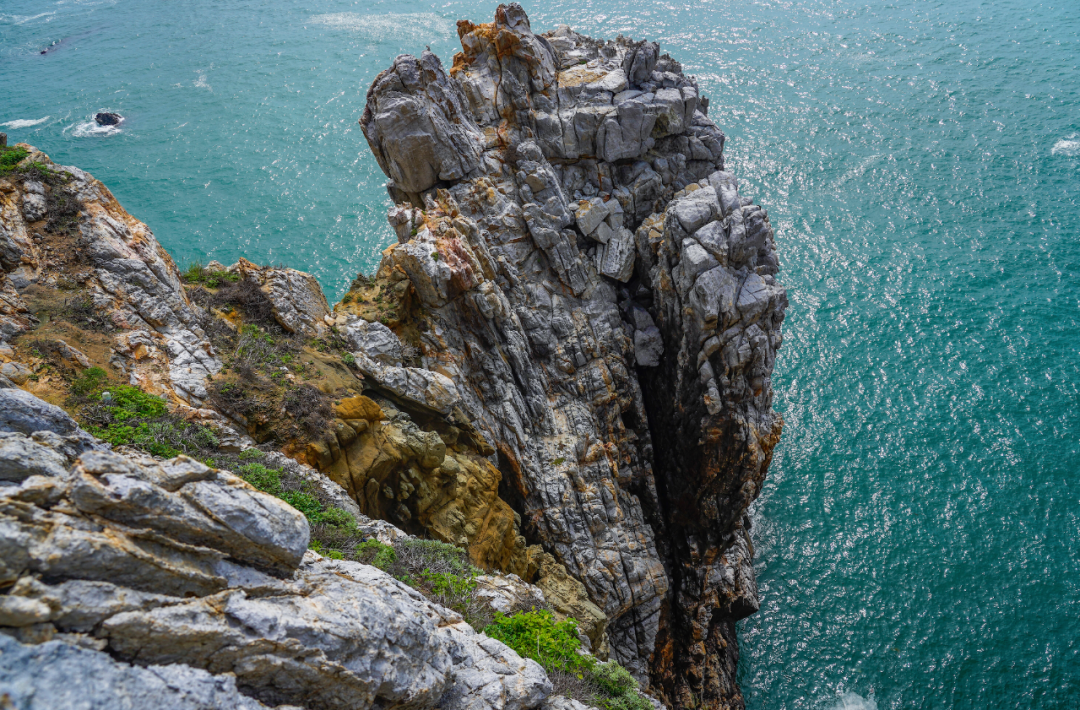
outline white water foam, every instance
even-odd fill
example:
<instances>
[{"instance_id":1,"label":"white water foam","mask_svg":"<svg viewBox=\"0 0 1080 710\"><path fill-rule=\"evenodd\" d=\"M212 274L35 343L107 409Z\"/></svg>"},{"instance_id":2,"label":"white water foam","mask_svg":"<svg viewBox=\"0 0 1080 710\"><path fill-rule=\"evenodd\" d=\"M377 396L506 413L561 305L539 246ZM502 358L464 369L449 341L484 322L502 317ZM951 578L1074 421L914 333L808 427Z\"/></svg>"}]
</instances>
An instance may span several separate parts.
<instances>
[{"instance_id":1,"label":"white water foam","mask_svg":"<svg viewBox=\"0 0 1080 710\"><path fill-rule=\"evenodd\" d=\"M37 19L45 17L50 17L56 14L56 11L51 11L31 16L23 15L0 14L0 22L4 22L16 25L22 25Z\"/></svg>"},{"instance_id":2,"label":"white water foam","mask_svg":"<svg viewBox=\"0 0 1080 710\"><path fill-rule=\"evenodd\" d=\"M877 710L877 704L872 695L868 698L864 698L856 693L848 691L842 694L838 699L836 703L830 706L830 710Z\"/></svg>"},{"instance_id":3,"label":"white water foam","mask_svg":"<svg viewBox=\"0 0 1080 710\"><path fill-rule=\"evenodd\" d=\"M51 117L47 116L43 118L34 120L26 119L22 119L14 120L0 124L0 128L19 129L27 128L38 125L47 121Z\"/></svg>"},{"instance_id":4,"label":"white water foam","mask_svg":"<svg viewBox=\"0 0 1080 710\"><path fill-rule=\"evenodd\" d=\"M70 125L63 130L64 135L69 134L77 138L94 137L107 137L115 135L121 132L120 126L100 126L93 119L85 122Z\"/></svg>"},{"instance_id":5,"label":"white water foam","mask_svg":"<svg viewBox=\"0 0 1080 710\"><path fill-rule=\"evenodd\" d=\"M1072 134L1066 138L1056 142L1051 151L1052 155L1063 155L1069 157L1075 157L1080 156L1080 135L1076 134Z\"/></svg>"},{"instance_id":6,"label":"white water foam","mask_svg":"<svg viewBox=\"0 0 1080 710\"><path fill-rule=\"evenodd\" d=\"M357 34L366 39L377 41L391 39L426 38L437 37L444 38L452 36L456 31L456 23L434 13L391 13L375 15L366 15L350 12L315 15L311 19L312 23Z\"/></svg>"},{"instance_id":7,"label":"white water foam","mask_svg":"<svg viewBox=\"0 0 1080 710\"><path fill-rule=\"evenodd\" d=\"M198 69L193 72L197 74L197 79L193 82L193 86L197 88L204 88L212 92L214 91L211 86L207 81L207 73L214 68L212 63L207 69Z\"/></svg>"}]
</instances>

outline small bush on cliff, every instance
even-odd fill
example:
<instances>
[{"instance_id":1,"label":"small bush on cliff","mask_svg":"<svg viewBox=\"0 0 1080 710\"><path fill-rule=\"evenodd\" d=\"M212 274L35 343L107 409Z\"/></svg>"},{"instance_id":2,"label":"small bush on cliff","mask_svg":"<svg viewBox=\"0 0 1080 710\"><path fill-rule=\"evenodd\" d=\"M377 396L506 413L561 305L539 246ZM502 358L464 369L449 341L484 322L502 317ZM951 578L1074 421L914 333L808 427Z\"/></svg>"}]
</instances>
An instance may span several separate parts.
<instances>
[{"instance_id":1,"label":"small bush on cliff","mask_svg":"<svg viewBox=\"0 0 1080 710\"><path fill-rule=\"evenodd\" d=\"M203 284L209 288L216 289L227 283L235 283L241 280L241 276L233 272L221 270L210 271L205 268L201 262L195 262L182 272L181 277L187 284Z\"/></svg>"},{"instance_id":2,"label":"small bush on cliff","mask_svg":"<svg viewBox=\"0 0 1080 710\"><path fill-rule=\"evenodd\" d=\"M356 546L355 551L357 561L374 566L387 572L393 564L397 562L397 555L393 546L387 545L371 538Z\"/></svg>"},{"instance_id":3,"label":"small bush on cliff","mask_svg":"<svg viewBox=\"0 0 1080 710\"><path fill-rule=\"evenodd\" d=\"M16 147L0 147L0 175L5 175L14 172L19 163L26 158L29 153L25 149Z\"/></svg>"},{"instance_id":4,"label":"small bush on cliff","mask_svg":"<svg viewBox=\"0 0 1080 710\"><path fill-rule=\"evenodd\" d=\"M591 658L578 653L581 643L578 637L576 620L570 618L556 622L551 611L537 610L507 616L497 613L493 622L482 631L489 636L505 643L521 655L535 660L548 671L566 671L583 673L591 669Z\"/></svg>"},{"instance_id":5,"label":"small bush on cliff","mask_svg":"<svg viewBox=\"0 0 1080 710\"><path fill-rule=\"evenodd\" d=\"M537 661L549 674L555 687L555 692L588 704L611 710L651 710L653 706L639 691L638 683L628 671L615 661L599 662L592 656L581 654L576 619L570 618L558 622L549 610L533 610L508 616L498 613L491 624L484 628L484 633L505 643L520 655Z\"/></svg>"},{"instance_id":6,"label":"small bush on cliff","mask_svg":"<svg viewBox=\"0 0 1080 710\"><path fill-rule=\"evenodd\" d=\"M220 442L212 430L206 427L188 422L170 412L163 398L148 394L135 386L109 383L106 371L98 366L87 369L71 382L69 404L76 408L82 424L88 432L115 446L124 445L136 447L157 456L170 458L183 453L199 457L216 449Z\"/></svg>"},{"instance_id":7,"label":"small bush on cliff","mask_svg":"<svg viewBox=\"0 0 1080 710\"><path fill-rule=\"evenodd\" d=\"M283 408L296 422L300 423L310 436L317 437L326 431L333 417L333 411L330 397L317 388L307 384L303 384L296 388L288 391L283 398Z\"/></svg>"},{"instance_id":8,"label":"small bush on cliff","mask_svg":"<svg viewBox=\"0 0 1080 710\"><path fill-rule=\"evenodd\" d=\"M236 278L219 284L217 292L212 295L212 305L220 308L226 306L238 308L243 314L247 323L257 325L269 330L280 331L280 327L274 316L274 307L268 296L262 291L254 280L249 278Z\"/></svg>"}]
</instances>

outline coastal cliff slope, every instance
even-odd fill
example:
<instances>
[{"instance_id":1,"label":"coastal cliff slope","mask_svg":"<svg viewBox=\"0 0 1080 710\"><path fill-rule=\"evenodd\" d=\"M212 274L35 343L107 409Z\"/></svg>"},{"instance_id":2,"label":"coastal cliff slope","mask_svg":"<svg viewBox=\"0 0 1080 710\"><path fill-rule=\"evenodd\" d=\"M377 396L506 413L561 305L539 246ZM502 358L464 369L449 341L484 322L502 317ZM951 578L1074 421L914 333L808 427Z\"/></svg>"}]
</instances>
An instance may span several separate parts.
<instances>
[{"instance_id":1,"label":"coastal cliff slope","mask_svg":"<svg viewBox=\"0 0 1080 710\"><path fill-rule=\"evenodd\" d=\"M396 203L388 216L397 236L373 276L360 276L333 308L309 274L246 262L179 270L145 225L126 213L102 183L23 144L17 168L0 176L0 392L15 414L0 422L9 456L0 463L0 524L9 526L0 615L10 681L61 658L79 673L99 669L136 698L161 683L205 694L205 707L267 703L315 707L567 707L539 667L472 629L462 618L355 558L351 540L231 474L239 452L281 451L319 492L376 537L389 530L459 546L475 565L578 625L584 650L621 663L665 705L740 708L735 622L758 609L746 510L759 493L782 425L772 406L771 376L787 302L767 214L738 191L738 179L724 169L723 138L693 80L653 42L591 39L566 28L536 36L520 5L500 5L492 24L458 23L463 48L448 71L433 54L399 57L370 88L360 123ZM369 633L377 625L391 629L393 654ZM149 408L138 416L116 405L131 400ZM361 659L374 652L387 661L375 668Z\"/></svg>"}]
</instances>

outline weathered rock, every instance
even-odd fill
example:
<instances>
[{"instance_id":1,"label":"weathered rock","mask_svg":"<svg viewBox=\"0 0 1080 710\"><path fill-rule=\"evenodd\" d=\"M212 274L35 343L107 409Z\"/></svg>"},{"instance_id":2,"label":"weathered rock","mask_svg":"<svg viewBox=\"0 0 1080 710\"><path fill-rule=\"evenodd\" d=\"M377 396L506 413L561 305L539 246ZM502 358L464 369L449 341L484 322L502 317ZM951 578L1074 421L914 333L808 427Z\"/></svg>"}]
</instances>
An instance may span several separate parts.
<instances>
[{"instance_id":1,"label":"weathered rock","mask_svg":"<svg viewBox=\"0 0 1080 710\"><path fill-rule=\"evenodd\" d=\"M118 705L157 691L157 702L174 699L176 707L255 707L296 703L312 709L396 706L521 710L538 706L551 693L551 684L540 666L473 630L456 613L433 604L416 591L375 568L305 553L309 531L302 514L224 471L216 471L183 456L162 463L145 456L124 457L112 452L79 451L80 431L62 437L48 430L31 437L12 431L0 437L0 461L9 485L0 485L0 579L7 591L0 599L0 633L45 645L30 649L0 635L0 690L31 703L67 702L61 689L30 697L32 682L53 673L90 674L110 690ZM23 424L44 419L45 404L19 397L9 400L9 421ZM102 707L104 690L86 696L87 707Z\"/></svg>"},{"instance_id":2,"label":"weathered rock","mask_svg":"<svg viewBox=\"0 0 1080 710\"><path fill-rule=\"evenodd\" d=\"M483 139L467 108L467 103L459 85L449 80L437 57L426 51L419 60L407 55L399 56L392 68L379 74L368 93L368 104L360 123L369 145L381 167L394 181L396 188L407 193L418 194L434 186L437 182L460 179L476 169L480 159L479 143Z\"/></svg>"},{"instance_id":3,"label":"weathered rock","mask_svg":"<svg viewBox=\"0 0 1080 710\"><path fill-rule=\"evenodd\" d=\"M291 269L258 266L242 258L229 269L257 283L272 305L274 318L288 333L297 333L312 337L319 337L328 330L325 320L330 312L326 299L316 279L309 274Z\"/></svg>"},{"instance_id":4,"label":"weathered rock","mask_svg":"<svg viewBox=\"0 0 1080 710\"><path fill-rule=\"evenodd\" d=\"M718 172L709 177L709 185L677 195L664 214L661 240L637 239L643 258L657 264L650 274L657 324L663 336L666 354L659 367L649 373L643 385L655 433L662 435L657 444L658 485L664 488L669 507L683 514L664 519L671 545L672 563L679 566L678 603L672 610L670 624L657 642L668 662L653 670L674 703L683 704L695 697L721 702L737 696L734 622L757 610L756 588L744 523L747 507L758 495L783 422L772 408L771 376L787 301L785 290L774 280L777 270L772 232L762 212L742 206L729 174ZM746 237L747 216L756 221L752 240ZM677 363L693 363L697 372L686 375ZM702 669L697 675L679 670L690 667Z\"/></svg>"},{"instance_id":5,"label":"weathered rock","mask_svg":"<svg viewBox=\"0 0 1080 710\"><path fill-rule=\"evenodd\" d=\"M742 699L730 673L736 654L733 621L754 606L748 551L736 548L745 507L758 493L779 428L768 387L786 299L776 281L775 247L765 214L740 197L734 177L723 171L723 135L705 114L695 81L653 43L592 40L566 28L536 36L519 4L500 5L491 24L458 23L462 48L448 77L432 58L399 58L371 89L362 124L399 201L410 200L390 213L400 243L388 247L379 273L405 273L416 295L423 366L453 381L461 409L495 447L506 499L522 516L524 532L541 541L607 621L612 655L676 706L689 706L694 698L739 707ZM391 100L437 116L466 113L451 130L412 123L392 142L369 129ZM467 162L444 174L438 150L451 136L469 142ZM423 83L396 80L401 67L431 66ZM454 100L434 107L430 86ZM407 175L425 176L400 188ZM660 449L651 437L664 431Z\"/></svg>"},{"instance_id":6,"label":"weathered rock","mask_svg":"<svg viewBox=\"0 0 1080 710\"><path fill-rule=\"evenodd\" d=\"M361 351L369 358L377 362L387 365L400 367L402 363L403 352L401 343L397 336L387 327L380 323L370 322L351 316L343 327L344 333L354 351Z\"/></svg>"},{"instance_id":7,"label":"weathered rock","mask_svg":"<svg viewBox=\"0 0 1080 710\"><path fill-rule=\"evenodd\" d=\"M205 671L178 664L139 666L116 661L106 653L57 641L31 646L25 646L0 633L0 694L11 707L23 710L51 710L61 708L77 708L84 710L132 709L159 706L177 710L259 710L267 706L238 692L234 676L213 675ZM278 706L278 710L289 710L284 706Z\"/></svg>"}]
</instances>

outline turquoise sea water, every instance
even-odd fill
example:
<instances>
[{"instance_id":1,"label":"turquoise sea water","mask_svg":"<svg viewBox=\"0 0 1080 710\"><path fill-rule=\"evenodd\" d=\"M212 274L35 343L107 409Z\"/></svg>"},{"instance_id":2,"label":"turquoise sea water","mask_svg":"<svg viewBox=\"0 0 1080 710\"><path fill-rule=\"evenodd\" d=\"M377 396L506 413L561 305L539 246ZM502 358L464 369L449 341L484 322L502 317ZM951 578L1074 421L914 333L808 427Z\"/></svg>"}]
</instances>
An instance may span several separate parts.
<instances>
[{"instance_id":1,"label":"turquoise sea water","mask_svg":"<svg viewBox=\"0 0 1080 710\"><path fill-rule=\"evenodd\" d=\"M1080 71L1080 16L1075 3L833 0L674 3L643 0L546 0L526 5L538 30L565 22L589 34L653 38L684 63L712 99L710 114L728 134L728 162L772 217L792 302L775 384L787 425L754 521L762 611L742 624L741 680L750 708L1080 708L1080 482ZM248 258L311 270L336 298L357 270L371 270L388 241L383 180L356 124L370 80L397 54L430 47L447 60L456 46L455 19L489 20L496 2L244 1L4 0L0 5L0 122L13 140L26 140L104 180L130 212L147 222L178 261ZM119 133L94 132L89 116L107 108L129 117Z\"/></svg>"}]
</instances>

